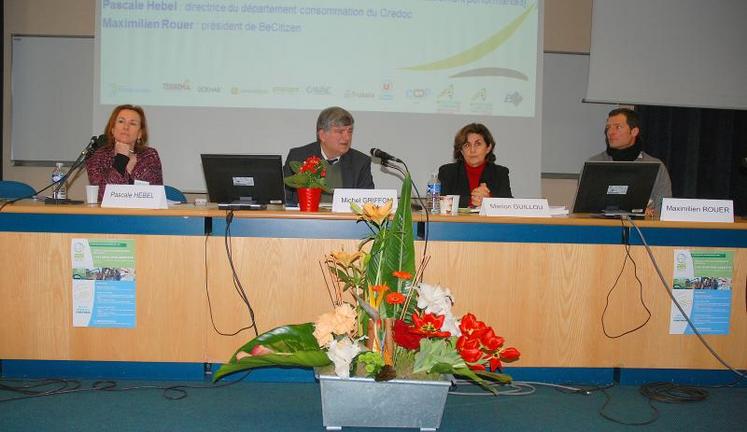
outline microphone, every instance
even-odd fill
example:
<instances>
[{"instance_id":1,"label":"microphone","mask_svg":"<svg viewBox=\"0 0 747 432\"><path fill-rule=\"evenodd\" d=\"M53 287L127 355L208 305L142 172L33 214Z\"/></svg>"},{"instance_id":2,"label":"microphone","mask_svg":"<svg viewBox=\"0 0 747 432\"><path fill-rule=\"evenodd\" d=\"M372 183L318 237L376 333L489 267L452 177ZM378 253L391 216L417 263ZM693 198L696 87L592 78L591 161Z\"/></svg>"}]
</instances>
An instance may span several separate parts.
<instances>
[{"instance_id":1,"label":"microphone","mask_svg":"<svg viewBox=\"0 0 747 432\"><path fill-rule=\"evenodd\" d=\"M107 144L108 138L106 134L104 134L97 136L92 136L90 140L88 145L84 151L85 155L85 161L92 156L94 152L103 146Z\"/></svg>"},{"instance_id":2,"label":"microphone","mask_svg":"<svg viewBox=\"0 0 747 432\"><path fill-rule=\"evenodd\" d=\"M395 157L384 151L377 148L371 148L370 152L371 156L381 159L383 161L389 161L389 160L401 163L405 163L403 161L398 158Z\"/></svg>"},{"instance_id":3,"label":"microphone","mask_svg":"<svg viewBox=\"0 0 747 432\"><path fill-rule=\"evenodd\" d=\"M107 144L108 140L108 138L106 134L102 134L97 137L92 137L92 140L95 139L95 141L92 148L94 151L103 146Z\"/></svg>"}]
</instances>

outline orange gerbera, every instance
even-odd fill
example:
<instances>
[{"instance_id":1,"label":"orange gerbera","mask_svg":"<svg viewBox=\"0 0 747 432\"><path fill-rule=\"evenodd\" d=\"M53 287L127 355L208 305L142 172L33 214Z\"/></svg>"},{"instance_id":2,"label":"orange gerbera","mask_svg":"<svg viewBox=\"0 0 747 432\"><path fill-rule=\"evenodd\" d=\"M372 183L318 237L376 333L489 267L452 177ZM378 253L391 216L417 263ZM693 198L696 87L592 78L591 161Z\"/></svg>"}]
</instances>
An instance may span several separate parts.
<instances>
[{"instance_id":1,"label":"orange gerbera","mask_svg":"<svg viewBox=\"0 0 747 432\"><path fill-rule=\"evenodd\" d=\"M395 277L399 279L408 280L413 278L412 274L408 272L404 271L395 271L391 274Z\"/></svg>"},{"instance_id":2,"label":"orange gerbera","mask_svg":"<svg viewBox=\"0 0 747 432\"><path fill-rule=\"evenodd\" d=\"M385 301L389 304L403 304L406 299L406 297L402 294L398 292L394 292L390 293L386 296Z\"/></svg>"}]
</instances>

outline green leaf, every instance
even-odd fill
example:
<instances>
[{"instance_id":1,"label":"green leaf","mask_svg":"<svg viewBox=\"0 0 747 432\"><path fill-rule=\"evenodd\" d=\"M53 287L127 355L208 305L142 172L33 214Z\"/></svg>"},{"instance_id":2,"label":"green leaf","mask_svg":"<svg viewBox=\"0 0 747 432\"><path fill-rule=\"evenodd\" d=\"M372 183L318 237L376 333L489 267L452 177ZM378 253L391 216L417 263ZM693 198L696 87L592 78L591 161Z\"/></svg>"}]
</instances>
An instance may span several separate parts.
<instances>
[{"instance_id":1,"label":"green leaf","mask_svg":"<svg viewBox=\"0 0 747 432\"><path fill-rule=\"evenodd\" d=\"M423 338L420 342L420 346L419 350L415 356L414 373L426 372L427 373L436 372L445 373L440 371L434 371L433 368L437 365L447 365L452 368L466 367L465 362L457 352L451 342L447 339L433 339Z\"/></svg>"},{"instance_id":2,"label":"green leaf","mask_svg":"<svg viewBox=\"0 0 747 432\"><path fill-rule=\"evenodd\" d=\"M290 160L289 165L293 173L297 173L299 172L302 165L303 165L302 162L298 161L291 161Z\"/></svg>"},{"instance_id":3,"label":"green leaf","mask_svg":"<svg viewBox=\"0 0 747 432\"><path fill-rule=\"evenodd\" d=\"M314 326L311 322L297 325L290 325L279 327L262 334L243 345L231 358L228 363L223 364L215 374L213 378L214 383L226 375L259 367L278 366L318 367L327 365L331 363L325 352L319 346L313 334ZM272 351L274 353L254 356L249 355L253 348L260 345ZM242 352L248 355L238 360L237 355Z\"/></svg>"},{"instance_id":4,"label":"green leaf","mask_svg":"<svg viewBox=\"0 0 747 432\"><path fill-rule=\"evenodd\" d=\"M412 210L410 205L412 182L410 176L406 176L403 182L397 209L392 219L388 224L384 234L377 235L371 249L371 257L367 269L367 276L369 285L380 284L386 284L393 291L398 290L398 279L391 274L395 271L405 271L415 275L415 261L414 240L412 220ZM384 317L392 317L392 307L382 302L386 311Z\"/></svg>"}]
</instances>

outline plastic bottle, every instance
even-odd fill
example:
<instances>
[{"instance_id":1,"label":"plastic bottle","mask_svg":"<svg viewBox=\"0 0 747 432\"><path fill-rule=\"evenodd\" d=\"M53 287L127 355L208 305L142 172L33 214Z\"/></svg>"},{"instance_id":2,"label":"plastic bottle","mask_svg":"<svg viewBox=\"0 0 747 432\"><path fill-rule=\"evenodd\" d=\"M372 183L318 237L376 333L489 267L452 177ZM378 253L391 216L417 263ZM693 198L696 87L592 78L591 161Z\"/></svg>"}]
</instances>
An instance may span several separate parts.
<instances>
[{"instance_id":1,"label":"plastic bottle","mask_svg":"<svg viewBox=\"0 0 747 432\"><path fill-rule=\"evenodd\" d=\"M431 176L428 182L426 190L426 198L428 210L431 214L438 214L440 211L440 200L441 184L436 171Z\"/></svg>"},{"instance_id":2,"label":"plastic bottle","mask_svg":"<svg viewBox=\"0 0 747 432\"><path fill-rule=\"evenodd\" d=\"M66 199L66 187L64 182L58 183L52 186L52 197L55 199ZM58 182L65 174L62 168L62 163L58 162L54 170L51 175L51 179L53 183Z\"/></svg>"}]
</instances>

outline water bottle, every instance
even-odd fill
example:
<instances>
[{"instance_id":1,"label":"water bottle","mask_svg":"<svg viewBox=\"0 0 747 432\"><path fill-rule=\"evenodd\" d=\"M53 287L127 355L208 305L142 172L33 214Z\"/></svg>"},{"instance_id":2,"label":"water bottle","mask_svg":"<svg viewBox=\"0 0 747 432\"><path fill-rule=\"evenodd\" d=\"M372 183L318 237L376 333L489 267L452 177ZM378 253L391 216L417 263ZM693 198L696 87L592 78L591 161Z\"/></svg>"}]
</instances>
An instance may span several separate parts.
<instances>
[{"instance_id":1,"label":"water bottle","mask_svg":"<svg viewBox=\"0 0 747 432\"><path fill-rule=\"evenodd\" d=\"M428 182L426 190L426 198L428 210L431 214L438 214L440 211L440 200L441 184L438 178L438 174L434 172L431 176Z\"/></svg>"},{"instance_id":2,"label":"water bottle","mask_svg":"<svg viewBox=\"0 0 747 432\"><path fill-rule=\"evenodd\" d=\"M61 200L66 198L66 187L64 182L60 183L57 183L64 176L65 174L62 168L62 163L58 162L54 170L51 175L51 179L53 183L56 183L53 187L52 185L52 198Z\"/></svg>"}]
</instances>

